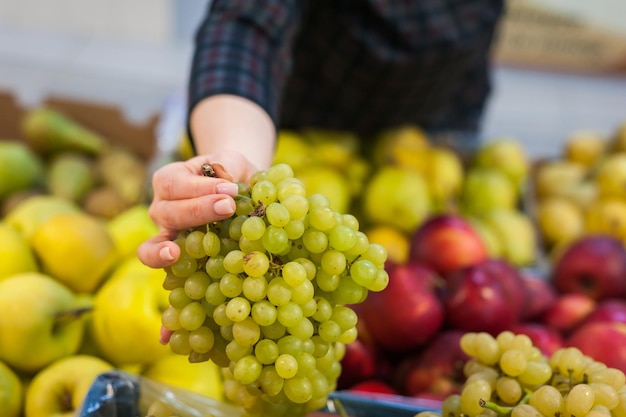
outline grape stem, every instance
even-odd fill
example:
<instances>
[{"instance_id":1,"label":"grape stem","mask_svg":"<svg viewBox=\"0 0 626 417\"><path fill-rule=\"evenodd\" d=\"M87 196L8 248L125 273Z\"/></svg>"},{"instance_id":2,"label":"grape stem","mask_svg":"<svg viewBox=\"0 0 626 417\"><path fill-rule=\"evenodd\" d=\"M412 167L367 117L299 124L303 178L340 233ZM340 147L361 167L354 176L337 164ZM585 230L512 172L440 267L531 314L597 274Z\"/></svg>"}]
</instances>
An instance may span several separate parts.
<instances>
[{"instance_id":1,"label":"grape stem","mask_svg":"<svg viewBox=\"0 0 626 417\"><path fill-rule=\"evenodd\" d=\"M501 416L506 416L510 415L512 411L517 405L526 404L529 400L532 393L533 392L527 391L525 395L515 406L506 407L508 406L503 406L491 401L487 401L483 399L479 399L479 405L484 408L491 410L495 412Z\"/></svg>"},{"instance_id":2,"label":"grape stem","mask_svg":"<svg viewBox=\"0 0 626 417\"><path fill-rule=\"evenodd\" d=\"M333 402L335 409L339 415L341 417L348 417L348 415L340 400L336 399L333 399Z\"/></svg>"}]
</instances>

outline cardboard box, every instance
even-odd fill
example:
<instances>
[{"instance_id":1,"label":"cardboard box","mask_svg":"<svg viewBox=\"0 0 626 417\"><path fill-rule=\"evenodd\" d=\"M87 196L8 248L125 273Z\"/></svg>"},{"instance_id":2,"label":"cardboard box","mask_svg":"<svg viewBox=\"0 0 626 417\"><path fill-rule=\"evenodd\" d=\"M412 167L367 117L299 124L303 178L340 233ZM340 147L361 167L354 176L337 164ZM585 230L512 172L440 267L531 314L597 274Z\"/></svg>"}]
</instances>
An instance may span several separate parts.
<instances>
[{"instance_id":1,"label":"cardboard box","mask_svg":"<svg viewBox=\"0 0 626 417\"><path fill-rule=\"evenodd\" d=\"M146 160L153 159L156 148L155 130L160 116L155 115L143 124L132 123L126 119L122 111L115 107L93 102L82 101L71 98L52 96L40 103L59 111L83 125L102 135L112 143L126 146ZM21 121L28 108L21 106L10 92L0 91L0 138L21 140Z\"/></svg>"},{"instance_id":2,"label":"cardboard box","mask_svg":"<svg viewBox=\"0 0 626 417\"><path fill-rule=\"evenodd\" d=\"M626 75L626 26L615 24L615 16L621 16L622 22L626 11L626 3L612 0L598 0L593 2L567 1L507 0L505 9L505 13L499 26L494 45L494 59L500 64L531 69L552 70L560 72L602 75ZM594 11L591 17L590 9Z\"/></svg>"}]
</instances>

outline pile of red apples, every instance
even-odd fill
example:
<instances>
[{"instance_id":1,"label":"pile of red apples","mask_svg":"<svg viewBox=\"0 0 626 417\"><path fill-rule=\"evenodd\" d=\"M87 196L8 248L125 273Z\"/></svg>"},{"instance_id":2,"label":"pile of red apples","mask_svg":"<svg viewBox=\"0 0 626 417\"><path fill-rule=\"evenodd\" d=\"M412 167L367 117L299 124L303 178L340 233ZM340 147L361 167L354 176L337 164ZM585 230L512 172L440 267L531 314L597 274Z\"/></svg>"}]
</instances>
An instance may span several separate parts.
<instances>
[{"instance_id":1,"label":"pile of red apples","mask_svg":"<svg viewBox=\"0 0 626 417\"><path fill-rule=\"evenodd\" d=\"M489 257L483 242L472 226L459 216L446 214L435 216L424 222L412 237L410 260L403 264L388 264L389 284L383 292L370 294L364 302L354 307L359 315L359 338L347 346L338 389L388 393L421 398L442 399L459 390L464 380L462 368L467 359L459 348L459 339L466 332L488 332L495 335L504 330L527 334L536 346L549 356L559 347L574 346L595 359L626 373L626 250L621 241L602 235L587 235L570 244L545 272L517 268L505 260Z\"/></svg>"}]
</instances>

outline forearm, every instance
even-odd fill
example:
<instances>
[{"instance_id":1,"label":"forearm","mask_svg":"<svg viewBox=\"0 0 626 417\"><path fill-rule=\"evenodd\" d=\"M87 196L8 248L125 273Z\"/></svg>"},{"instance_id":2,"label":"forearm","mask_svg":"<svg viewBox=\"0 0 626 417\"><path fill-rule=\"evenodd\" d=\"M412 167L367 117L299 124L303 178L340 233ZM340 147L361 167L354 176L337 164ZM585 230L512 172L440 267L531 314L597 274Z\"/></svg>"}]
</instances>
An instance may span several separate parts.
<instances>
[{"instance_id":1,"label":"forearm","mask_svg":"<svg viewBox=\"0 0 626 417\"><path fill-rule=\"evenodd\" d=\"M235 151L240 153L248 159L257 170L267 169L272 163L276 137L276 129L269 115L260 106L248 99L233 95L221 94L202 99L193 109L189 119L191 133L193 138L196 150L199 155L214 153L220 151Z\"/></svg>"}]
</instances>

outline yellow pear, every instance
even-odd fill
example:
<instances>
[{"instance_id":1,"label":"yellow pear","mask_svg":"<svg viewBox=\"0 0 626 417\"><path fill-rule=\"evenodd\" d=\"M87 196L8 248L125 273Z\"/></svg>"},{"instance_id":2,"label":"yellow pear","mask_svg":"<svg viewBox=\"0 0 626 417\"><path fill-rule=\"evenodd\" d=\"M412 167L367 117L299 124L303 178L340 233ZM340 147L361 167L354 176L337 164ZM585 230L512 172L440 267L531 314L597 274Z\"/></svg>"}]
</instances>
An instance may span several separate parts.
<instances>
[{"instance_id":1,"label":"yellow pear","mask_svg":"<svg viewBox=\"0 0 626 417\"><path fill-rule=\"evenodd\" d=\"M119 257L114 240L109 233L104 222L92 216L82 212L57 213L43 223L33 236L33 248L42 265L42 269L76 292L83 293L93 293L118 261Z\"/></svg>"},{"instance_id":2,"label":"yellow pear","mask_svg":"<svg viewBox=\"0 0 626 417\"><path fill-rule=\"evenodd\" d=\"M613 236L626 242L626 201L614 198L597 199L597 201L589 206L585 215L585 228L588 233L594 233L607 234Z\"/></svg>"},{"instance_id":3,"label":"yellow pear","mask_svg":"<svg viewBox=\"0 0 626 417\"><path fill-rule=\"evenodd\" d=\"M38 271L39 267L34 254L30 246L24 237L16 230L5 222L0 220L0 242L3 242L0 246L0 257L3 261L0 264L0 281L12 275L23 272L33 272Z\"/></svg>"},{"instance_id":4,"label":"yellow pear","mask_svg":"<svg viewBox=\"0 0 626 417\"><path fill-rule=\"evenodd\" d=\"M609 197L626 198L626 153L617 153L608 156L599 162L594 178L598 188L599 197Z\"/></svg>"},{"instance_id":5,"label":"yellow pear","mask_svg":"<svg viewBox=\"0 0 626 417\"><path fill-rule=\"evenodd\" d=\"M426 151L426 156L427 162L422 172L431 192L434 204L440 208L445 209L449 208L457 199L461 191L464 180L464 171L463 164L460 157L452 150L442 147L433 146Z\"/></svg>"},{"instance_id":6,"label":"yellow pear","mask_svg":"<svg viewBox=\"0 0 626 417\"><path fill-rule=\"evenodd\" d=\"M311 145L313 163L326 165L337 169L341 172L344 172L348 166L352 157L358 153L359 149L359 140L352 132L338 130L316 129L310 128L302 131L306 141Z\"/></svg>"},{"instance_id":7,"label":"yellow pear","mask_svg":"<svg viewBox=\"0 0 626 417\"><path fill-rule=\"evenodd\" d=\"M585 231L584 213L578 206L568 199L556 197L551 197L538 202L536 210L536 217L538 228L545 243L551 247L557 244L570 242L580 237Z\"/></svg>"},{"instance_id":8,"label":"yellow pear","mask_svg":"<svg viewBox=\"0 0 626 417\"><path fill-rule=\"evenodd\" d=\"M64 151L54 155L47 165L47 188L50 194L73 201L78 204L82 201L87 194L96 185L96 176L92 166L92 161L87 155L77 152Z\"/></svg>"},{"instance_id":9,"label":"yellow pear","mask_svg":"<svg viewBox=\"0 0 626 417\"><path fill-rule=\"evenodd\" d=\"M330 207L334 210L340 213L347 213L352 202L352 196L350 186L347 179L343 174L333 167L322 165L313 165L300 171L296 177L302 181L306 189L307 195L316 194L322 194L326 196L330 202Z\"/></svg>"},{"instance_id":10,"label":"yellow pear","mask_svg":"<svg viewBox=\"0 0 626 417\"><path fill-rule=\"evenodd\" d=\"M224 387L220 369L216 364L211 361L207 361L195 363L190 363L186 356L170 353L165 356L148 365L145 370L141 373L142 376L161 383L176 387L220 401L224 400Z\"/></svg>"},{"instance_id":11,"label":"yellow pear","mask_svg":"<svg viewBox=\"0 0 626 417\"><path fill-rule=\"evenodd\" d=\"M73 354L79 349L85 329L84 312L88 311L90 302L88 298L79 297L68 288L50 276L36 272L18 274L0 281L0 359L15 369L31 373L38 371L56 359Z\"/></svg>"},{"instance_id":12,"label":"yellow pear","mask_svg":"<svg viewBox=\"0 0 626 417\"><path fill-rule=\"evenodd\" d=\"M479 148L472 162L472 166L480 168L496 169L504 173L512 181L517 191L521 188L527 179L530 168L530 162L523 146L518 140L510 137L497 137L486 143Z\"/></svg>"},{"instance_id":13,"label":"yellow pear","mask_svg":"<svg viewBox=\"0 0 626 417\"><path fill-rule=\"evenodd\" d=\"M374 224L378 223L396 227L401 231L409 233L415 230L418 226L431 211L432 205L428 186L422 175L414 169L391 166L384 166L376 170L365 187L362 201L365 220Z\"/></svg>"},{"instance_id":14,"label":"yellow pear","mask_svg":"<svg viewBox=\"0 0 626 417\"><path fill-rule=\"evenodd\" d=\"M106 224L108 230L115 243L118 252L123 258L136 256L136 252L141 243L150 238L158 234L159 230L157 225L153 221L148 212L148 206L145 204L137 204L127 209L110 220Z\"/></svg>"},{"instance_id":15,"label":"yellow pear","mask_svg":"<svg viewBox=\"0 0 626 417\"><path fill-rule=\"evenodd\" d=\"M495 209L486 213L482 218L497 235L502 248L502 256L517 266L530 266L536 259L537 244L538 242L534 225L529 216L519 211L512 209Z\"/></svg>"},{"instance_id":16,"label":"yellow pear","mask_svg":"<svg viewBox=\"0 0 626 417\"><path fill-rule=\"evenodd\" d=\"M479 217L475 216L465 216L465 217L478 233L484 242L487 248L488 256L492 258L500 258L503 254L503 249L498 235L486 222Z\"/></svg>"},{"instance_id":17,"label":"yellow pear","mask_svg":"<svg viewBox=\"0 0 626 417\"><path fill-rule=\"evenodd\" d=\"M518 200L518 194L512 183L504 173L499 170L492 168L474 168L469 169L466 175L460 199L460 204L462 211L469 215L477 216L490 210L495 209L513 209L517 206Z\"/></svg>"},{"instance_id":18,"label":"yellow pear","mask_svg":"<svg viewBox=\"0 0 626 417\"><path fill-rule=\"evenodd\" d=\"M542 161L537 167L534 185L535 189L535 193L538 199L542 199L551 196L559 196L569 192L584 180L587 170L585 167L579 164L564 160L555 160Z\"/></svg>"},{"instance_id":19,"label":"yellow pear","mask_svg":"<svg viewBox=\"0 0 626 417\"><path fill-rule=\"evenodd\" d=\"M115 270L95 295L93 311L90 323L90 334L103 357L117 366L129 364L145 364L156 360L170 352L170 348L159 343L159 334L161 326L161 312L169 306L168 293L162 286L165 275L161 269L153 269L145 265L137 258L127 258Z\"/></svg>"},{"instance_id":20,"label":"yellow pear","mask_svg":"<svg viewBox=\"0 0 626 417\"><path fill-rule=\"evenodd\" d=\"M22 416L22 409L24 390L21 381L15 371L6 364L0 361L0 409L3 417L18 417Z\"/></svg>"},{"instance_id":21,"label":"yellow pear","mask_svg":"<svg viewBox=\"0 0 626 417\"><path fill-rule=\"evenodd\" d=\"M374 243L379 244L385 247L387 251L388 259L397 264L403 264L408 260L409 256L410 241L408 235L404 232L394 227L386 225L376 225L365 231L365 233L370 243Z\"/></svg>"},{"instance_id":22,"label":"yellow pear","mask_svg":"<svg viewBox=\"0 0 626 417\"><path fill-rule=\"evenodd\" d=\"M414 125L407 125L388 129L383 132L376 138L371 157L374 164L379 166L388 164L406 167L418 168L422 167L425 162L425 155L424 151L430 147L429 139L424 130Z\"/></svg>"},{"instance_id":23,"label":"yellow pear","mask_svg":"<svg viewBox=\"0 0 626 417\"><path fill-rule=\"evenodd\" d=\"M101 358L85 355L72 355L55 361L40 371L32 380L26 392L25 407L25 415L29 417L73 417L82 411L82 405L93 383L100 374L113 370L113 366Z\"/></svg>"},{"instance_id":24,"label":"yellow pear","mask_svg":"<svg viewBox=\"0 0 626 417\"><path fill-rule=\"evenodd\" d=\"M66 213L71 212L75 213L80 212L79 206L74 203L63 198L45 194L43 195L33 195L21 201L5 216L4 221L11 226L20 232L31 245L33 236L40 226L52 216L58 213Z\"/></svg>"},{"instance_id":25,"label":"yellow pear","mask_svg":"<svg viewBox=\"0 0 626 417\"><path fill-rule=\"evenodd\" d=\"M311 164L313 159L312 152L312 148L302 135L294 131L288 130L280 130L278 134L273 164L285 163L291 166L295 173Z\"/></svg>"},{"instance_id":26,"label":"yellow pear","mask_svg":"<svg viewBox=\"0 0 626 417\"><path fill-rule=\"evenodd\" d=\"M619 152L626 152L626 121L618 126L610 140L609 151L614 153Z\"/></svg>"},{"instance_id":27,"label":"yellow pear","mask_svg":"<svg viewBox=\"0 0 626 417\"><path fill-rule=\"evenodd\" d=\"M40 157L22 142L5 140L0 140L0 200L2 200L11 194L18 191L28 189L39 183L43 183L43 172L44 174L43 162Z\"/></svg>"},{"instance_id":28,"label":"yellow pear","mask_svg":"<svg viewBox=\"0 0 626 417\"><path fill-rule=\"evenodd\" d=\"M584 130L571 133L566 139L564 146L564 153L565 159L571 162L579 164L586 167L591 167L597 163L606 151L608 141L598 132Z\"/></svg>"}]
</instances>

